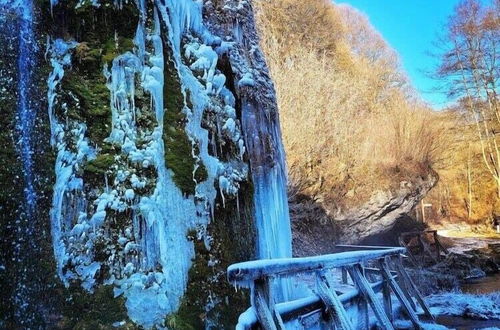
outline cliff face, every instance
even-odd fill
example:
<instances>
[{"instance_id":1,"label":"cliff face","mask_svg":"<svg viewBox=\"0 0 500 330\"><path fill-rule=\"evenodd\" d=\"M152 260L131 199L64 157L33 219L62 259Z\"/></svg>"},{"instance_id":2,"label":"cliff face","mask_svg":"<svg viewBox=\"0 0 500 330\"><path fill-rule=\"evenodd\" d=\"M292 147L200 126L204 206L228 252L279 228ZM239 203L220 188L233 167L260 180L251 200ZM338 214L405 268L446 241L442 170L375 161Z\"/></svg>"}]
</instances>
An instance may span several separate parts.
<instances>
[{"instance_id":1,"label":"cliff face","mask_svg":"<svg viewBox=\"0 0 500 330\"><path fill-rule=\"evenodd\" d=\"M333 253L335 249L335 244L365 244L392 245L397 244L397 235L401 228L413 228L416 224L407 216L437 183L438 178L435 172L431 171L425 176L418 176L411 180L400 181L399 187L376 191L368 201L358 206L347 208L344 212L333 215L323 204L313 200L304 195L296 195L291 198L290 205L292 222L294 255L299 256L306 256Z\"/></svg>"},{"instance_id":2,"label":"cliff face","mask_svg":"<svg viewBox=\"0 0 500 330\"><path fill-rule=\"evenodd\" d=\"M401 181L399 189L375 192L368 202L360 206L350 210L344 214L336 216L335 220L339 228L339 242L347 244L352 244L363 240L371 236L382 234L392 229L398 220L412 211L425 196L435 185L438 179L434 172L430 172L426 177L418 177L411 181Z\"/></svg>"},{"instance_id":3,"label":"cliff face","mask_svg":"<svg viewBox=\"0 0 500 330\"><path fill-rule=\"evenodd\" d=\"M248 302L245 293L235 293L225 281L225 268L231 263L261 256L275 257L291 255L290 229L288 218L284 161L274 92L255 32L251 3L246 1L206 2L188 0L178 1L75 1L40 0L32 4L28 1L0 2L6 9L1 22L20 26L28 20L34 21L31 31L38 51L31 51L39 66L28 69L45 78L37 80L36 89L41 97L38 121L44 123L45 133L33 137L42 143L47 154L55 153L55 159L47 158L30 168L48 183L42 195L48 205L39 211L40 224L31 226L47 239L46 228L49 222L53 254L43 239L37 246L49 272L56 271L57 281L35 289L40 294L57 291L40 318L27 325L48 324L55 327L137 325L147 328L165 325L176 328L231 327ZM8 71L8 61L24 62L20 55L2 50L2 81L20 85L19 70ZM13 92L2 104L6 114L5 127L23 120L11 114L21 98ZM14 313L18 303L2 302L4 324L19 325L23 316ZM16 50L19 36L2 29L2 38L10 40L9 47ZM72 316L72 309L83 305L91 306L87 316ZM1 182L13 182L14 178L9 168L1 172ZM5 258L5 266L15 275L24 273ZM19 200L5 198L5 205L15 208ZM278 239L270 229L274 225L283 228ZM1 229L12 227L12 219L4 218ZM21 155L16 160L24 165L27 159ZM115 310L104 316L99 309ZM13 296L17 291L17 283L10 288ZM20 234L15 240L30 240ZM281 205L277 213L270 205ZM11 143L12 154L19 154ZM62 308L65 300L73 303ZM40 168L54 168L46 173Z\"/></svg>"}]
</instances>

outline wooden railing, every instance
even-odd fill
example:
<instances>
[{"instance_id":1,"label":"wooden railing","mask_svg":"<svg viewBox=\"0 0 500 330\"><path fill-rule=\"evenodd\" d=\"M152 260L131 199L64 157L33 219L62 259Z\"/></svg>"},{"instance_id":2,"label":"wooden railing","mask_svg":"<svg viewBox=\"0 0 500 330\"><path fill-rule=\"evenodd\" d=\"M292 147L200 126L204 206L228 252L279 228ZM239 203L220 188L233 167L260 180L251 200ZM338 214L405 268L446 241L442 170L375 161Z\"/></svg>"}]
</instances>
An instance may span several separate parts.
<instances>
[{"instance_id":1,"label":"wooden railing","mask_svg":"<svg viewBox=\"0 0 500 330\"><path fill-rule=\"evenodd\" d=\"M251 288L251 307L240 316L237 329L291 329L288 325L294 322L300 322L314 314L319 319L320 324L337 329L366 329L376 321L384 329L393 329L394 318L391 294L394 294L403 311L417 330L422 328L413 297L431 322L434 319L418 290L408 275L401 262L401 256L407 251L403 248L344 246L337 247L347 252L311 257L275 259L250 261L231 265L228 269L228 280L236 286ZM306 289L299 293L309 292L308 296L298 299L276 302L273 281L282 278L294 279L294 283L304 282L304 273L314 276L315 282L310 291ZM343 270L342 282L347 283L349 274L352 284L350 290L340 290L332 279L332 275L335 269ZM348 310L353 305L357 305L357 312L349 314ZM307 322L303 322L302 328L307 329ZM369 305L373 313L368 312Z\"/></svg>"},{"instance_id":2,"label":"wooden railing","mask_svg":"<svg viewBox=\"0 0 500 330\"><path fill-rule=\"evenodd\" d=\"M399 242L401 246L407 249L407 254L413 262L415 266L420 266L425 263L426 256L434 263L438 263L442 257L442 253L446 255L448 251L441 243L438 237L436 230L425 230L423 231L414 231L401 233L399 237ZM420 258L416 257L420 254Z\"/></svg>"}]
</instances>

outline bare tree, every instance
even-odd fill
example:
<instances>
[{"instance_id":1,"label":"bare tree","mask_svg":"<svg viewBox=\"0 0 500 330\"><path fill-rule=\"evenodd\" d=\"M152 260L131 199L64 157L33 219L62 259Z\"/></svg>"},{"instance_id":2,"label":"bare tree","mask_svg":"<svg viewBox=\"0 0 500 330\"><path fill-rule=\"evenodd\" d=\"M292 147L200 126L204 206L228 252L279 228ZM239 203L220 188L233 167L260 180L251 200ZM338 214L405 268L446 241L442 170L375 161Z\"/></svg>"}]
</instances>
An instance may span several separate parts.
<instances>
[{"instance_id":1,"label":"bare tree","mask_svg":"<svg viewBox=\"0 0 500 330\"><path fill-rule=\"evenodd\" d=\"M500 1L496 0L486 7L479 0L463 0L456 8L447 25L446 35L442 44L446 47L441 55L441 63L436 74L446 82L446 87L449 97L457 100L468 113L471 121L475 124L478 138L480 142L483 161L487 169L497 184L497 194L500 199L500 143L498 134L500 130L500 111L498 103L498 84L500 77L499 63L500 27Z\"/></svg>"}]
</instances>

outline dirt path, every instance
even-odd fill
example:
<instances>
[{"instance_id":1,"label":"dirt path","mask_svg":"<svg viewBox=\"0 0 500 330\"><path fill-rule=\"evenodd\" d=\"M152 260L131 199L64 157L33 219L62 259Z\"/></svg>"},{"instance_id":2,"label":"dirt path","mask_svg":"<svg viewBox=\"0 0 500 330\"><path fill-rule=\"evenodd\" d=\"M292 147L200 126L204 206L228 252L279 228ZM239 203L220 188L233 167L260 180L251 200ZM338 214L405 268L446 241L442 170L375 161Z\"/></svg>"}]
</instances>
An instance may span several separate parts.
<instances>
[{"instance_id":1,"label":"dirt path","mask_svg":"<svg viewBox=\"0 0 500 330\"><path fill-rule=\"evenodd\" d=\"M500 234L496 235L495 234L483 235L476 233L472 232L469 228L462 228L442 229L437 232L442 241L452 246L448 249L452 252L456 252L459 253L465 251L473 249L484 248L488 247L488 244L500 244Z\"/></svg>"}]
</instances>

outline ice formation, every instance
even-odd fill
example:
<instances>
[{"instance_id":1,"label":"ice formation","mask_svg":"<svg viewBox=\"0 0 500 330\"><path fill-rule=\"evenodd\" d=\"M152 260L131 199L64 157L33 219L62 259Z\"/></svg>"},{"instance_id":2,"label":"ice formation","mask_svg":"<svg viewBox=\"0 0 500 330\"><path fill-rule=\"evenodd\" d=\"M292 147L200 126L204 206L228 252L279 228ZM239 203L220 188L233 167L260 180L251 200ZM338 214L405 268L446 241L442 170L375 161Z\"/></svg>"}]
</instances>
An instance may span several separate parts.
<instances>
[{"instance_id":1,"label":"ice formation","mask_svg":"<svg viewBox=\"0 0 500 330\"><path fill-rule=\"evenodd\" d=\"M225 86L226 77L216 67L219 52L228 46L206 29L202 23L201 3L196 1L168 1L156 3L151 18L145 0L138 0L136 4L140 14L133 50L119 55L103 71L110 94L110 106L112 113L112 129L105 143L120 146L120 152L113 155L113 164L107 172L102 186L90 196L85 189L86 183L80 173L86 164L99 158L101 150L88 138L86 123L66 119L63 115L72 109L60 98L65 72L71 70L71 58L78 43L70 40L50 39L47 51L53 70L48 79L48 108L51 126L52 144L58 153L55 168L56 176L51 215L52 235L59 276L67 284L78 279L86 290L92 291L101 277L104 284L114 285L115 296L125 296L129 316L133 321L147 328L162 325L166 316L176 311L185 292L194 251L193 243L186 237L189 230L196 229L201 236L207 236L206 227L212 219L214 204L218 191L225 197L238 195L239 182L247 178L247 166L242 161L245 151L241 126L236 116L234 95ZM186 131L193 146L193 154L198 164L206 169L207 178L196 183L195 196L185 196L174 182L165 160L165 147L163 137L164 106L163 101L165 57L164 44L171 46L175 67L179 74L184 101L184 112L187 118ZM212 111L220 129L219 138L234 145L234 157L224 162L208 152L211 142L207 129L202 127L204 111ZM150 109L156 121L152 129L137 126L136 119L138 110L134 100L138 90L150 97ZM133 219L117 230L114 224L124 214ZM155 177L145 175L145 170L154 169ZM154 22L152 27L146 24L148 19Z\"/></svg>"}]
</instances>

